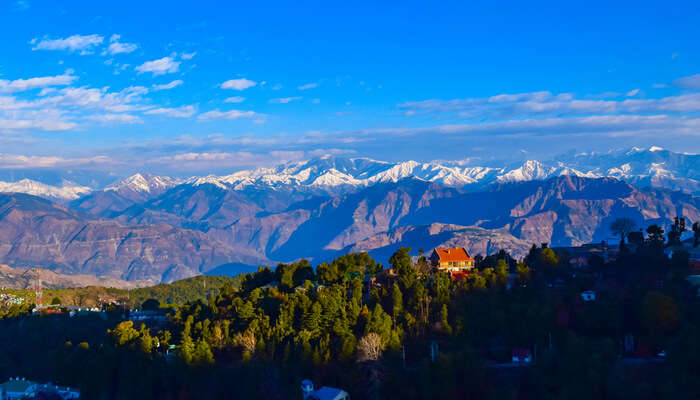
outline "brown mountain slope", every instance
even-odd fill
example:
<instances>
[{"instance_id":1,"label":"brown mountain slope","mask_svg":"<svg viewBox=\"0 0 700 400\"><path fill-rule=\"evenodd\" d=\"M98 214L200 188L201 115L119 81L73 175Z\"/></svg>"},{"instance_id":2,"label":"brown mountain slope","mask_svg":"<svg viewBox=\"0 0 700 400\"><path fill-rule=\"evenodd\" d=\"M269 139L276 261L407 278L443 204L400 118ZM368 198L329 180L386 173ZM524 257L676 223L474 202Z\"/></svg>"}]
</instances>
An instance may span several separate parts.
<instances>
[{"instance_id":1,"label":"brown mountain slope","mask_svg":"<svg viewBox=\"0 0 700 400\"><path fill-rule=\"evenodd\" d=\"M126 281L110 277L98 277L91 275L80 274L78 275L67 275L61 274L48 270L41 270L41 277L42 287L47 289L70 288L92 286L97 286L127 289L150 286L156 282L150 281ZM35 269L30 270L18 268L12 268L6 265L0 265L0 288L5 289L32 289L36 288L37 282Z\"/></svg>"},{"instance_id":2,"label":"brown mountain slope","mask_svg":"<svg viewBox=\"0 0 700 400\"><path fill-rule=\"evenodd\" d=\"M169 281L198 274L223 264L232 263L254 264L268 262L264 257L245 248L237 248L212 239L203 232L173 227L165 224L133 226L124 226L113 220L91 219L37 197L20 194L0 194L0 261L15 266L32 266L41 265L61 273L106 276L129 280L144 280Z\"/></svg>"}]
</instances>

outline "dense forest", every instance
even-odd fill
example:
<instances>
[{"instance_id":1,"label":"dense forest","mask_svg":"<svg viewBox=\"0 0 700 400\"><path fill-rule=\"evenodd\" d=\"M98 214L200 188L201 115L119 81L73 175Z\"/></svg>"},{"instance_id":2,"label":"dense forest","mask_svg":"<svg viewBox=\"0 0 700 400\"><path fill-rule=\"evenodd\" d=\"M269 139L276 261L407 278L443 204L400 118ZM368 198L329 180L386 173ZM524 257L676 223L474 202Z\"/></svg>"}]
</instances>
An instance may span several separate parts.
<instances>
[{"instance_id":1,"label":"dense forest","mask_svg":"<svg viewBox=\"0 0 700 400\"><path fill-rule=\"evenodd\" d=\"M306 377L321 385L344 388L354 399L413 398L535 399L700 398L700 309L697 296L688 282L688 253L676 250L670 258L664 252L664 232L652 229L646 241L636 249L626 247L611 261L592 255L586 268L574 268L567 253L536 245L523 260L517 262L504 252L477 259L477 271L459 280L431 269L421 250L414 255L408 247L397 250L386 269L365 253L349 254L314 267L306 260L259 270L234 280L219 279L217 284L193 280L174 291L166 285L132 292L128 297L142 302L141 308L167 314L167 320L130 321L116 306L105 306L105 312L72 317L59 314L29 316L30 305L8 307L0 324L0 377L22 376L80 387L86 399L301 398L300 381ZM534 359L531 364L512 364L513 349L529 349ZM595 301L582 301L581 292L595 290Z\"/></svg>"}]
</instances>

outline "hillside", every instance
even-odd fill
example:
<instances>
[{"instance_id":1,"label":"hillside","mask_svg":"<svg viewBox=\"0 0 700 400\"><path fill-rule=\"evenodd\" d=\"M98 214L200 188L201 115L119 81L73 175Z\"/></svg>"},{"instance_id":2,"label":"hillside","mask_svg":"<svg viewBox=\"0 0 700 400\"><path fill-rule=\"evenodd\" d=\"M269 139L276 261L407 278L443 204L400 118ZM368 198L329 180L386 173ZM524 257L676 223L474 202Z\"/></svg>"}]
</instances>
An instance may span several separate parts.
<instances>
[{"instance_id":1,"label":"hillside","mask_svg":"<svg viewBox=\"0 0 700 400\"><path fill-rule=\"evenodd\" d=\"M664 189L640 188L614 178L594 178L565 174L548 179L496 183L478 192L412 178L373 184L360 190L331 195L323 195L285 189L274 190L252 186L240 190L212 183L181 184L145 201L128 205L122 211L110 206L103 208L100 216L66 208L36 197L18 194L0 196L0 261L16 267L40 265L60 273L106 276L126 280L149 280L166 282L213 271L218 274L234 275L256 267L307 258L317 263L350 251L368 251L384 263L391 250L404 245L428 250L437 245L460 244L474 254L494 252L502 248L521 256L532 243L549 243L555 246L565 246L616 239L609 230L610 222L619 217L629 217L641 228L655 223L666 227L676 215L683 215L691 222L700 220L700 199L689 194Z\"/></svg>"},{"instance_id":2,"label":"hillside","mask_svg":"<svg viewBox=\"0 0 700 400\"><path fill-rule=\"evenodd\" d=\"M205 301L211 296L216 294L224 284L229 284L235 289L239 289L246 275L242 274L235 277L209 276L202 275L165 284L147 286L136 288L134 283L126 283L127 287L118 288L108 285L94 285L90 284L78 287L59 286L60 282L54 285L50 284L45 286L43 293L45 303L50 303L57 297L63 305L86 306L91 307L113 302L126 302L132 307L138 307L148 299L156 299L164 306L168 305L183 304L187 302ZM13 288L3 286L0 290L3 293L10 293L23 298L27 303L35 303L35 293L33 287ZM0 271L4 272L6 268L0 267Z\"/></svg>"},{"instance_id":3,"label":"hillside","mask_svg":"<svg viewBox=\"0 0 700 400\"><path fill-rule=\"evenodd\" d=\"M0 261L15 267L40 266L66 274L86 274L132 280L170 281L196 275L223 264L238 262L253 264L266 260L243 248L237 249L209 237L203 232L163 224L127 226L113 220L93 218L62 207L39 198L22 194L0 194Z\"/></svg>"},{"instance_id":4,"label":"hillside","mask_svg":"<svg viewBox=\"0 0 700 400\"><path fill-rule=\"evenodd\" d=\"M92 286L99 286L123 289L132 289L151 285L155 282L145 281L127 281L107 276L99 276L83 274L67 275L44 269L41 272L41 277L42 287L48 289L59 289ZM5 289L33 289L37 286L36 274L36 270L32 268L30 269L12 268L6 265L0 265L0 288Z\"/></svg>"}]
</instances>

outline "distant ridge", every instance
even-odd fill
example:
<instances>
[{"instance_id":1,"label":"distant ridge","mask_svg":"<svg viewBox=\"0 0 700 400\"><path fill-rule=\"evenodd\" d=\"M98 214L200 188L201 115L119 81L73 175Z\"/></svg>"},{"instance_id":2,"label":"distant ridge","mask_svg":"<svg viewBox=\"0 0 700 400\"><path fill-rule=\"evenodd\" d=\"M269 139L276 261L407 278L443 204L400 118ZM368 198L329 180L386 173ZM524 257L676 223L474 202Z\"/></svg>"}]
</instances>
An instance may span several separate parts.
<instances>
[{"instance_id":1,"label":"distant ridge","mask_svg":"<svg viewBox=\"0 0 700 400\"><path fill-rule=\"evenodd\" d=\"M239 171L228 175L218 176L212 175L182 179L145 173L138 173L105 187L77 185L65 180L62 187L25 179L17 182L0 182L0 191L26 193L63 202L86 197L94 193L111 192L122 198L124 203L141 202L155 197L180 184L195 186L210 184L229 190L245 190L250 187L293 190L321 194L335 194L358 190L377 184L397 181L408 178L431 182L451 187L479 190L495 183L517 182L548 179L555 176L568 175L593 178L612 177L638 185L672 189L700 195L700 155L670 152L656 145L647 149L635 148L604 153L580 153L557 157L549 161L529 160L514 164L497 166L463 165L459 162L448 161L418 162L412 160L393 163L364 158L321 157L310 160L286 163L273 167Z\"/></svg>"}]
</instances>

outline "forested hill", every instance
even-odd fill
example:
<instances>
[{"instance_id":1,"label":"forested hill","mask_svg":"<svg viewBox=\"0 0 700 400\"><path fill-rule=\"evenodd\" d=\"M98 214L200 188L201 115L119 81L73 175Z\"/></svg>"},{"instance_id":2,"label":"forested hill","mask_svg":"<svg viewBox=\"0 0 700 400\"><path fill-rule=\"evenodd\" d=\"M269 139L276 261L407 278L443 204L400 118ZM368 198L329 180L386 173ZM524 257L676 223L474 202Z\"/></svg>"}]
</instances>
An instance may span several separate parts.
<instances>
[{"instance_id":1,"label":"forested hill","mask_svg":"<svg viewBox=\"0 0 700 400\"><path fill-rule=\"evenodd\" d=\"M80 387L84 399L203 399L240 398L286 399L300 397L299 382L305 378L347 390L354 399L417 398L529 399L698 398L700 303L687 282L689 252L678 251L670 258L665 255L663 231L657 226L648 228L649 238L635 251L626 248L616 260L592 259L590 269L573 268L566 254L533 246L524 261L516 262L505 251L479 261L475 270L463 279L452 279L447 273L430 269L422 256L414 263L409 248L400 248L390 259L392 271L384 270L366 253L349 254L313 267L306 261L280 265L274 270L264 268L237 280L215 277L199 277L130 292L132 302L154 297L162 303L186 302L160 308L161 319L125 320L119 308L107 307L107 312L74 317L52 314L30 315L27 310L8 313L0 322L0 376L18 375ZM511 354L526 351L534 356L532 363L511 363ZM589 290L595 293L594 301L583 301L581 292ZM630 349L622 346L628 336L635 338ZM439 347L431 359L429 348ZM42 357L27 357L29 350Z\"/></svg>"},{"instance_id":2,"label":"forested hill","mask_svg":"<svg viewBox=\"0 0 700 400\"><path fill-rule=\"evenodd\" d=\"M235 277L209 276L198 276L171 283L129 290L99 286L90 286L77 288L49 289L44 289L44 303L57 302L64 305L86 306L91 307L100 306L106 303L125 303L133 307L139 308L143 302L149 299L154 299L164 306L184 303L194 301L206 301L211 297L216 295L225 283L234 288L240 288L247 274L243 274ZM35 300L35 293L33 289L12 290L6 289L0 292L15 295L24 299L26 304L33 304Z\"/></svg>"}]
</instances>

